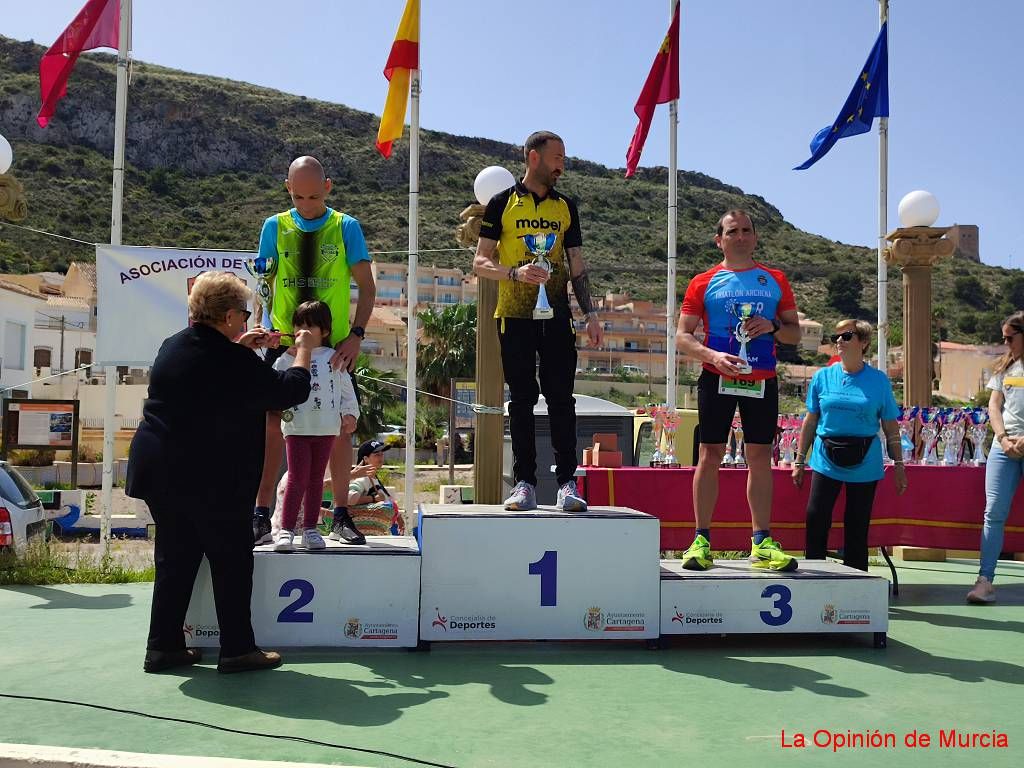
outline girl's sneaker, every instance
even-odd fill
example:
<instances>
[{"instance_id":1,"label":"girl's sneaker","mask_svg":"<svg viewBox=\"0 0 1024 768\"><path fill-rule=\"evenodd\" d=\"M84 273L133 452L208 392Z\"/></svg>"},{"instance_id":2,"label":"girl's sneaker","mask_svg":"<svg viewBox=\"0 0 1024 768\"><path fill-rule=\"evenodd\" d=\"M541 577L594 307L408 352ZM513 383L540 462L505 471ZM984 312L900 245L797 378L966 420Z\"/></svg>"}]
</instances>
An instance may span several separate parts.
<instances>
[{"instance_id":1,"label":"girl's sneaker","mask_svg":"<svg viewBox=\"0 0 1024 768\"><path fill-rule=\"evenodd\" d=\"M975 604L986 604L995 602L995 588L992 583L988 578L978 575L974 588L967 594L967 602Z\"/></svg>"},{"instance_id":2,"label":"girl's sneaker","mask_svg":"<svg viewBox=\"0 0 1024 768\"><path fill-rule=\"evenodd\" d=\"M292 552L295 550L294 541L294 532L287 529L281 529L278 533L273 548L275 552Z\"/></svg>"},{"instance_id":3,"label":"girl's sneaker","mask_svg":"<svg viewBox=\"0 0 1024 768\"><path fill-rule=\"evenodd\" d=\"M326 545L325 541L319 532L316 528L308 528L303 530L301 542L301 546L308 550L318 550L325 549Z\"/></svg>"}]
</instances>

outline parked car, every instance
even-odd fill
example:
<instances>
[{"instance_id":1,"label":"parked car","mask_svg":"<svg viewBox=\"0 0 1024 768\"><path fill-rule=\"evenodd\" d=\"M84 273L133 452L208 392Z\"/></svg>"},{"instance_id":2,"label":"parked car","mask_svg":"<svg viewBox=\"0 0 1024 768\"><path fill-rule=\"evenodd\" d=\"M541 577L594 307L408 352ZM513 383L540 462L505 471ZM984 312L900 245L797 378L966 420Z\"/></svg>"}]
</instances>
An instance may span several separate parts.
<instances>
[{"instance_id":1,"label":"parked car","mask_svg":"<svg viewBox=\"0 0 1024 768\"><path fill-rule=\"evenodd\" d=\"M19 472L6 462L0 461L0 549L8 549L22 553L31 540L42 539L45 535L47 514L39 497Z\"/></svg>"},{"instance_id":2,"label":"parked car","mask_svg":"<svg viewBox=\"0 0 1024 768\"><path fill-rule=\"evenodd\" d=\"M622 373L633 376L645 376L647 372L642 368L638 366L628 364L621 367Z\"/></svg>"},{"instance_id":3,"label":"parked car","mask_svg":"<svg viewBox=\"0 0 1024 768\"><path fill-rule=\"evenodd\" d=\"M376 439L382 442L387 442L387 437L399 437L404 438L405 434L405 427L400 425L384 425L385 429L377 433Z\"/></svg>"}]
</instances>

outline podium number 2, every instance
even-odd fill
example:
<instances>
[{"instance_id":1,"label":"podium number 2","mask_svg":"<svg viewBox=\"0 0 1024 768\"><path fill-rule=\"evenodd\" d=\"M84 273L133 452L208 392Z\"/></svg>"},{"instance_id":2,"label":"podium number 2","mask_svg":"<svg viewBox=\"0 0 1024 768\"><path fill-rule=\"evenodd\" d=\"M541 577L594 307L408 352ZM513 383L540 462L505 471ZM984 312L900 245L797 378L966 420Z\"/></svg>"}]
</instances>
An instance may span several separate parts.
<instances>
[{"instance_id":1,"label":"podium number 2","mask_svg":"<svg viewBox=\"0 0 1024 768\"><path fill-rule=\"evenodd\" d=\"M557 551L546 551L541 559L529 564L529 575L540 575L540 606L555 606L557 602Z\"/></svg>"},{"instance_id":2,"label":"podium number 2","mask_svg":"<svg viewBox=\"0 0 1024 768\"><path fill-rule=\"evenodd\" d=\"M281 611L276 620L280 623L312 623L314 619L313 611L302 611L298 610L309 604L314 596L314 587L310 582L302 579L292 579L283 583L279 592L279 597L289 597L295 591L299 591L299 596Z\"/></svg>"},{"instance_id":3,"label":"podium number 2","mask_svg":"<svg viewBox=\"0 0 1024 768\"><path fill-rule=\"evenodd\" d=\"M788 587L776 584L766 587L762 592L760 596L773 598L772 610L759 612L763 622L770 626L781 626L789 622L793 615L791 603L792 592Z\"/></svg>"}]
</instances>

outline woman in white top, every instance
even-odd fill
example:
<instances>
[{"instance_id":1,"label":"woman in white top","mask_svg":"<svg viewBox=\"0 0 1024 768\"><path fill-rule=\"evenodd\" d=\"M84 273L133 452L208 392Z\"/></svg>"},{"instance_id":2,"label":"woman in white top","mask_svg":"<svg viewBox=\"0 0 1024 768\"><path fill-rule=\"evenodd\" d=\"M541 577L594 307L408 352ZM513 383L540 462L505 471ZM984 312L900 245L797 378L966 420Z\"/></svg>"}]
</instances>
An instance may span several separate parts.
<instances>
[{"instance_id":1,"label":"woman in white top","mask_svg":"<svg viewBox=\"0 0 1024 768\"><path fill-rule=\"evenodd\" d=\"M1002 327L1003 341L1008 350L996 363L993 375L987 385L991 392L989 403L990 422L995 436L986 465L986 504L981 545L980 569L975 586L967 595L968 602L980 604L995 602L994 574L1004 538L1004 526L1016 491L1024 471L1024 338L1024 311L1018 311L1005 320Z\"/></svg>"}]
</instances>

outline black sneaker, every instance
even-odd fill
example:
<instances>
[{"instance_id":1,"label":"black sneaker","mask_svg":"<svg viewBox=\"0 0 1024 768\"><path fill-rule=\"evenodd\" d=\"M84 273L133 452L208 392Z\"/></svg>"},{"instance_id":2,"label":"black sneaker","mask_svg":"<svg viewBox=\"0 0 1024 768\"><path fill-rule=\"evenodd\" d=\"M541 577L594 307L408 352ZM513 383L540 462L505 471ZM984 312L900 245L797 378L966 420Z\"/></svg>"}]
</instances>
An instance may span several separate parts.
<instances>
[{"instance_id":1,"label":"black sneaker","mask_svg":"<svg viewBox=\"0 0 1024 768\"><path fill-rule=\"evenodd\" d=\"M346 508L340 507L335 509L332 528L328 538L350 544L361 545L366 543L366 538L358 529L348 512Z\"/></svg>"},{"instance_id":2,"label":"black sneaker","mask_svg":"<svg viewBox=\"0 0 1024 768\"><path fill-rule=\"evenodd\" d=\"M271 532L272 528L269 516L257 513L253 515L252 522L252 527L255 546L272 542Z\"/></svg>"}]
</instances>

